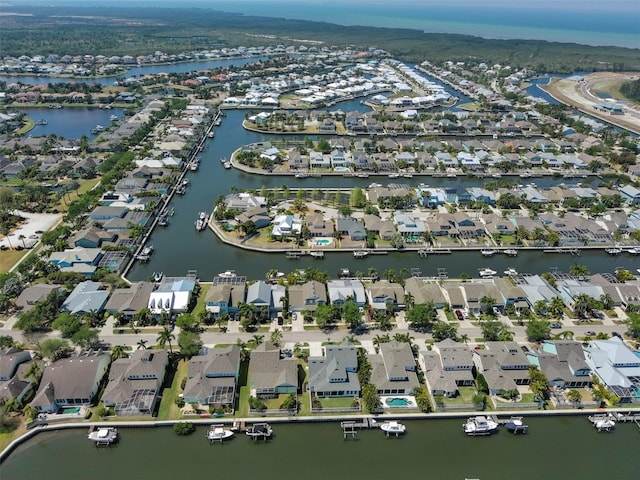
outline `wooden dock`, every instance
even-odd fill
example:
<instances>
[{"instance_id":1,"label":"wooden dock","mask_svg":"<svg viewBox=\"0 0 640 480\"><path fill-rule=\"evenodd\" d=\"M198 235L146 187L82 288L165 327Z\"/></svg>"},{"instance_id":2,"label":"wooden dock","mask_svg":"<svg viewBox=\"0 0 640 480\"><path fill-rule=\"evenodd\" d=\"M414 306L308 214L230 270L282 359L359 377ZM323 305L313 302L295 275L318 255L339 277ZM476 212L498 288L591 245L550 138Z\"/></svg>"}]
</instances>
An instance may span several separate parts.
<instances>
[{"instance_id":1,"label":"wooden dock","mask_svg":"<svg viewBox=\"0 0 640 480\"><path fill-rule=\"evenodd\" d=\"M359 421L344 421L340 423L343 434L344 439L351 438L356 438L357 434L357 431L364 428L369 429L376 425L370 419L366 418Z\"/></svg>"}]
</instances>

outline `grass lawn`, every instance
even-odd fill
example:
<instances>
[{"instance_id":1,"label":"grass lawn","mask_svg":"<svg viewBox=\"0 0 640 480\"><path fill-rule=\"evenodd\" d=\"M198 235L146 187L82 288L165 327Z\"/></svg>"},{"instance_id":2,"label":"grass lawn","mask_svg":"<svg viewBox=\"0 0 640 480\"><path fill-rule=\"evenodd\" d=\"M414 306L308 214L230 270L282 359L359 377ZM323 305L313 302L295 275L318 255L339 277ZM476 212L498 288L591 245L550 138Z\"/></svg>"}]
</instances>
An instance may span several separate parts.
<instances>
[{"instance_id":1,"label":"grass lawn","mask_svg":"<svg viewBox=\"0 0 640 480\"><path fill-rule=\"evenodd\" d=\"M320 398L318 399L324 408L348 408L353 407L354 399L353 397L338 397L334 398Z\"/></svg>"},{"instance_id":2,"label":"grass lawn","mask_svg":"<svg viewBox=\"0 0 640 480\"><path fill-rule=\"evenodd\" d=\"M195 306L192 313L195 318L199 318L200 312L204 312L206 307L205 303L205 299L208 291L211 286L210 284L201 284L201 288L199 297Z\"/></svg>"},{"instance_id":3,"label":"grass lawn","mask_svg":"<svg viewBox=\"0 0 640 480\"><path fill-rule=\"evenodd\" d=\"M473 404L473 397L476 392L475 387L459 387L459 391L460 393L457 397L453 398L442 397L442 403L445 405Z\"/></svg>"},{"instance_id":4,"label":"grass lawn","mask_svg":"<svg viewBox=\"0 0 640 480\"><path fill-rule=\"evenodd\" d=\"M77 191L70 192L66 197L66 200L61 198L59 202L51 208L53 208L60 212L66 212L69 204L77 200L79 196L83 194L91 189L100 182L101 179L99 178L87 179L78 179L79 187Z\"/></svg>"},{"instance_id":5,"label":"grass lawn","mask_svg":"<svg viewBox=\"0 0 640 480\"><path fill-rule=\"evenodd\" d=\"M172 383L170 387L163 390L161 402L158 413L158 420L181 419L180 408L175 404L175 400L180 393L182 393L180 386L183 378L186 378L188 371L188 362L185 360L179 360L176 371L174 375Z\"/></svg>"},{"instance_id":6,"label":"grass lawn","mask_svg":"<svg viewBox=\"0 0 640 480\"><path fill-rule=\"evenodd\" d=\"M4 450L13 440L19 437L26 432L25 421L25 417L21 415L14 417L8 418L6 421L8 425L0 427L0 451Z\"/></svg>"},{"instance_id":7,"label":"grass lawn","mask_svg":"<svg viewBox=\"0 0 640 480\"><path fill-rule=\"evenodd\" d=\"M12 268L14 264L29 252L29 250L6 250L4 251L0 251L0 273L8 272L10 268Z\"/></svg>"}]
</instances>

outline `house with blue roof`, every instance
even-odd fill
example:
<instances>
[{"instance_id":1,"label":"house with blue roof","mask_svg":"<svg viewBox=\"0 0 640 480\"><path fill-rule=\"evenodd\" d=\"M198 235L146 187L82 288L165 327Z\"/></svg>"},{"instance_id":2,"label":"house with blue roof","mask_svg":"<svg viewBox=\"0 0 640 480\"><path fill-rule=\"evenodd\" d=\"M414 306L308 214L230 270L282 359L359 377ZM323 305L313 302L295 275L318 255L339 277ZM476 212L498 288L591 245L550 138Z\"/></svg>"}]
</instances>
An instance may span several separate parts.
<instances>
[{"instance_id":1,"label":"house with blue roof","mask_svg":"<svg viewBox=\"0 0 640 480\"><path fill-rule=\"evenodd\" d=\"M632 205L636 205L640 204L640 190L632 185L626 185L620 189L620 194L625 201Z\"/></svg>"},{"instance_id":2,"label":"house with blue roof","mask_svg":"<svg viewBox=\"0 0 640 480\"><path fill-rule=\"evenodd\" d=\"M468 189L469 194L470 193L472 201L477 202L481 202L493 206L496 204L496 196L495 192L482 188L478 187L473 187Z\"/></svg>"},{"instance_id":3,"label":"house with blue roof","mask_svg":"<svg viewBox=\"0 0 640 480\"><path fill-rule=\"evenodd\" d=\"M442 205L446 204L446 195L444 189L440 188L419 188L415 191L417 192L417 197L421 205L430 208L435 208Z\"/></svg>"},{"instance_id":4,"label":"house with blue roof","mask_svg":"<svg viewBox=\"0 0 640 480\"><path fill-rule=\"evenodd\" d=\"M585 359L592 372L609 390L617 395L621 403L640 403L640 387L637 382L640 377L640 359L618 336L607 340L597 340L589 342L589 346L585 348Z\"/></svg>"},{"instance_id":5,"label":"house with blue roof","mask_svg":"<svg viewBox=\"0 0 640 480\"><path fill-rule=\"evenodd\" d=\"M397 210L394 214L394 223L396 224L398 232L408 241L413 242L417 242L422 240L422 236L426 231L426 227L423 221L414 217L411 215Z\"/></svg>"},{"instance_id":6,"label":"house with blue roof","mask_svg":"<svg viewBox=\"0 0 640 480\"><path fill-rule=\"evenodd\" d=\"M109 296L109 291L102 289L102 285L100 282L86 281L78 284L62 304L61 309L72 314L83 314L91 312L101 312Z\"/></svg>"},{"instance_id":7,"label":"house with blue roof","mask_svg":"<svg viewBox=\"0 0 640 480\"><path fill-rule=\"evenodd\" d=\"M353 299L359 307L363 307L366 302L366 295L364 286L360 280L354 279L340 279L338 280L330 280L327 284L329 299L330 303L341 308L349 298Z\"/></svg>"},{"instance_id":8,"label":"house with blue roof","mask_svg":"<svg viewBox=\"0 0 640 480\"><path fill-rule=\"evenodd\" d=\"M52 252L49 258L49 262L58 267L60 271L82 273L86 276L91 276L95 271L104 253L100 248L88 248L76 247L72 249L67 249L62 252Z\"/></svg>"}]
</instances>

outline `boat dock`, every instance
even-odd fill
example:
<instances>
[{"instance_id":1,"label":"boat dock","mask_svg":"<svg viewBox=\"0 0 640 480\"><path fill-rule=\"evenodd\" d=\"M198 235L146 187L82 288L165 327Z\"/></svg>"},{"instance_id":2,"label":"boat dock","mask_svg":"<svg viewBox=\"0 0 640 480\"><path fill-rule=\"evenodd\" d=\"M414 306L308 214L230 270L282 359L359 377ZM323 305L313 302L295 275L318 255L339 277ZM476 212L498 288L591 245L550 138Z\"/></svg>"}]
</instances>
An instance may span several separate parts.
<instances>
[{"instance_id":1,"label":"boat dock","mask_svg":"<svg viewBox=\"0 0 640 480\"><path fill-rule=\"evenodd\" d=\"M369 418L365 418L358 421L342 421L340 425L343 432L344 439L350 438L356 438L358 430L363 429L368 429L372 428L376 426L375 420Z\"/></svg>"},{"instance_id":2,"label":"boat dock","mask_svg":"<svg viewBox=\"0 0 640 480\"><path fill-rule=\"evenodd\" d=\"M572 255L575 256L580 256L581 252L580 249L574 248L565 248L560 247L556 248L548 249L543 249L543 253L554 253L563 254L567 253Z\"/></svg>"}]
</instances>

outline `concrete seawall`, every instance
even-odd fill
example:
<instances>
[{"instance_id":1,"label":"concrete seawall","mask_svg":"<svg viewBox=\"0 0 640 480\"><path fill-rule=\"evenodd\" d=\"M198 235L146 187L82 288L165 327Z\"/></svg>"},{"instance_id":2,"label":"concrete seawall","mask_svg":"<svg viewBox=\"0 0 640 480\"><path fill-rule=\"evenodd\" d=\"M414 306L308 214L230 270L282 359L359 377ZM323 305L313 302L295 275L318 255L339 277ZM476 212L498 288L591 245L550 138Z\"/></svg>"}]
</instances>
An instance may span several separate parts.
<instances>
[{"instance_id":1,"label":"concrete seawall","mask_svg":"<svg viewBox=\"0 0 640 480\"><path fill-rule=\"evenodd\" d=\"M18 447L42 432L76 429L83 429L87 430L92 427L145 428L170 427L177 423L184 422L190 422L196 425L209 425L216 424L231 425L235 422L249 424L267 422L272 424L295 423L318 423L350 421L359 421L365 419L375 419L383 421L387 419L404 420L417 420L464 419L476 415L495 415L500 417L521 416L533 417L552 416L585 416L605 413L603 409L587 409L573 410L514 410L497 412L491 411L473 411L433 413L388 413L376 415L368 414L346 415L268 417L187 419L159 421L134 421L84 422L65 423L40 426L28 431L11 442L0 454L0 465L5 462L12 452ZM607 409L606 412L612 412L627 413L629 409L615 408L617 409ZM634 413L640 415L640 411Z\"/></svg>"}]
</instances>

